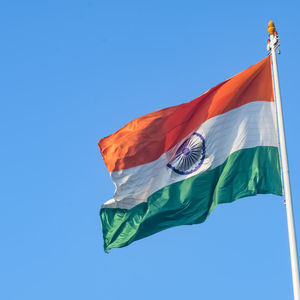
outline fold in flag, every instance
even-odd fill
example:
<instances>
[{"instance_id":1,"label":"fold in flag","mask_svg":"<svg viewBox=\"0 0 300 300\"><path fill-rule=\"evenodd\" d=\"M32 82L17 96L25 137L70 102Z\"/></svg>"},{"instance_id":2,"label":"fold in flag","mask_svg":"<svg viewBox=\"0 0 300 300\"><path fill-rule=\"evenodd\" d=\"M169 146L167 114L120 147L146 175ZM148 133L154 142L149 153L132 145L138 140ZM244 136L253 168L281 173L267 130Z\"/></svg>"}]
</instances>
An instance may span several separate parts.
<instances>
[{"instance_id":1,"label":"fold in flag","mask_svg":"<svg viewBox=\"0 0 300 300\"><path fill-rule=\"evenodd\" d=\"M203 222L217 204L230 202L246 196L269 193L282 195L282 191L275 108L270 58L269 56L248 69L209 90L201 96L187 103L160 110L135 119L115 133L99 141L100 150L116 188L113 199L105 202L100 211L103 231L105 251L127 245L135 241L173 226L195 224Z\"/></svg>"}]
</instances>

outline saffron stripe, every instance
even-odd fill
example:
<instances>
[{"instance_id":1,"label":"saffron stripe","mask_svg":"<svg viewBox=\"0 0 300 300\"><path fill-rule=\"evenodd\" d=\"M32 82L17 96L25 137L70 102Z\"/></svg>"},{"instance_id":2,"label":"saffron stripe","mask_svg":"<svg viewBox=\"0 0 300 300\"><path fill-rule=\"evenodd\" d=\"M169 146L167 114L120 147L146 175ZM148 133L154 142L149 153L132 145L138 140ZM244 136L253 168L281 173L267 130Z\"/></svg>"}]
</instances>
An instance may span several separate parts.
<instances>
[{"instance_id":1,"label":"saffron stripe","mask_svg":"<svg viewBox=\"0 0 300 300\"><path fill-rule=\"evenodd\" d=\"M253 66L211 89L206 93L190 102L180 105L160 110L141 117L134 120L115 133L105 138L100 140L98 144L107 167L110 172L131 168L136 166L154 161L177 144L185 137L201 125L205 121L220 114L224 113L250 102L257 101L274 101L273 95L270 57L267 57Z\"/></svg>"}]
</instances>

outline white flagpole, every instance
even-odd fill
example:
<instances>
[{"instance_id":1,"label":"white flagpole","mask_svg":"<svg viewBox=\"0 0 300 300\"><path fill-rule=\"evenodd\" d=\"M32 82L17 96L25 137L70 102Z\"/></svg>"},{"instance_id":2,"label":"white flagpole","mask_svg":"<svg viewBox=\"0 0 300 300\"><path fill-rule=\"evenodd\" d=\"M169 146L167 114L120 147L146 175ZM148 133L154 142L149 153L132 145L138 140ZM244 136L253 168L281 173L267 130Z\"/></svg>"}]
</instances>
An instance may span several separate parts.
<instances>
[{"instance_id":1,"label":"white flagpole","mask_svg":"<svg viewBox=\"0 0 300 300\"><path fill-rule=\"evenodd\" d=\"M276 54L276 50L279 45L279 39L273 22L271 20L268 25L268 30L270 37L267 48L270 52L272 61L273 81L277 114L279 137L280 148L281 158L281 162L283 181L285 201L286 206L287 220L289 241L292 275L293 288L294 296L294 300L300 300L299 272L297 246L293 213L293 209L290 185L288 163L286 147L284 127L282 108L281 102L280 89L278 75L277 63Z\"/></svg>"}]
</instances>

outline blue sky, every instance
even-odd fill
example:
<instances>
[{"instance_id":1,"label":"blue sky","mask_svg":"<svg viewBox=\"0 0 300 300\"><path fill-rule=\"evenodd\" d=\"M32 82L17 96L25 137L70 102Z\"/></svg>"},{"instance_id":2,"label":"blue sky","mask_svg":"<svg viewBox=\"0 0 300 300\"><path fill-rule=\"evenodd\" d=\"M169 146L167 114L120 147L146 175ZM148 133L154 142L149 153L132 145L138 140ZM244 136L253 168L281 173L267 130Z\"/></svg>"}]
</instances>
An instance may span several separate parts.
<instances>
[{"instance_id":1,"label":"blue sky","mask_svg":"<svg viewBox=\"0 0 300 300\"><path fill-rule=\"evenodd\" d=\"M294 1L141 1L56 1L14 1L2 0L0 4L0 83L0 130L2 141L0 149L1 170L0 267L0 299L74 299L245 299L293 299L285 209L282 198L271 195L251 197L239 200L232 204L218 206L204 224L173 228L136 242L125 248L112 250L109 254L104 254L99 213L100 206L113 195L114 188L97 147L99 138L109 135L134 118L158 109L188 101L200 95L210 88L252 65L266 56L267 24L270 19L274 20L281 39L281 54L278 58L296 223L296 228L300 233L300 173L298 112L300 108L299 95L299 21L300 2Z\"/></svg>"}]
</instances>

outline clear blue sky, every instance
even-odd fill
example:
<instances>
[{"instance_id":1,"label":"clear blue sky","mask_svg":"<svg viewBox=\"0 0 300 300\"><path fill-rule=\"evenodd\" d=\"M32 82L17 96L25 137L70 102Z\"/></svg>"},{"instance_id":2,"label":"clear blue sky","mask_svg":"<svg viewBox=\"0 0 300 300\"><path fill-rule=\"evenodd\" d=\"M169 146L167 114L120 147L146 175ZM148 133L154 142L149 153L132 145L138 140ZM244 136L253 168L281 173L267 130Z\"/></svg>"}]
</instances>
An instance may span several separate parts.
<instances>
[{"instance_id":1,"label":"clear blue sky","mask_svg":"<svg viewBox=\"0 0 300 300\"><path fill-rule=\"evenodd\" d=\"M109 254L104 254L99 212L100 206L112 197L114 188L97 147L99 138L109 135L134 118L158 109L188 101L200 95L210 88L252 65L266 56L267 24L271 18L275 21L281 40L282 54L278 57L296 223L296 228L300 234L300 199L299 114L300 105L299 90L299 17L300 3L296 1L124 1L69 0L29 1L2 0L0 4L0 83L1 182L0 238L0 299L19 299L41 300L79 299L131 299L212 299L249 300L257 299L292 300L292 289L285 209L282 198L271 195L251 197L239 200L232 204L218 206L204 224L173 228L136 242L125 248L112 250Z\"/></svg>"}]
</instances>

